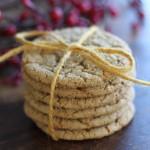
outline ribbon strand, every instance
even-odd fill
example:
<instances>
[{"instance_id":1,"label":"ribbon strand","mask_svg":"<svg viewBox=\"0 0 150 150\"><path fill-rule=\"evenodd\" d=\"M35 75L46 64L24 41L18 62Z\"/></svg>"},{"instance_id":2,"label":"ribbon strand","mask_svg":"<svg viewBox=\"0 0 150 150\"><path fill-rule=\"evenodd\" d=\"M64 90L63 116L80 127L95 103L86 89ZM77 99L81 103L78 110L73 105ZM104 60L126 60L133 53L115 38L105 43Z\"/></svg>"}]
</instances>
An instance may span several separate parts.
<instances>
[{"instance_id":1,"label":"ribbon strand","mask_svg":"<svg viewBox=\"0 0 150 150\"><path fill-rule=\"evenodd\" d=\"M131 76L128 76L127 73L132 70L135 66L135 61L132 55L128 52L123 51L122 49L99 47L94 47L90 48L82 45L84 41L86 41L94 32L99 31L97 27L93 26L86 32L82 35L78 42L69 44L64 41L61 37L52 32L50 33L52 37L56 39L56 42L38 41L31 41L27 40L27 38L31 38L37 36L43 36L48 34L50 32L44 31L34 31L18 33L15 38L24 45L21 46L13 49L0 57L0 63L1 63L14 56L26 50L32 50L33 48L34 47L41 48L41 50L45 50L51 52L60 50L65 51L64 55L61 59L56 68L52 81L50 89L49 110L48 114L49 118L48 125L49 132L53 139L57 140L60 138L55 134L55 130L53 118L54 110L53 106L55 94L55 89L57 81L58 78L61 70L67 60L71 55L73 52L77 53L90 60L98 67L101 69L126 80L136 83L148 86L150 86L150 82L137 79ZM98 52L101 52L108 55L114 55L116 54L126 58L127 59L129 63L127 65L119 66L114 65L110 63L104 59L102 57Z\"/></svg>"},{"instance_id":2,"label":"ribbon strand","mask_svg":"<svg viewBox=\"0 0 150 150\"><path fill-rule=\"evenodd\" d=\"M66 61L70 56L71 55L71 51L68 51L62 58L60 61L61 62L57 65L55 74L51 84L50 94L49 107L49 113L48 111L49 121L48 126L49 132L53 138L53 139L58 140L58 138L55 134L54 124L53 117L54 110L53 109L54 98L55 92L55 88L58 77L63 66Z\"/></svg>"},{"instance_id":3,"label":"ribbon strand","mask_svg":"<svg viewBox=\"0 0 150 150\"><path fill-rule=\"evenodd\" d=\"M73 51L69 51L67 50L71 49L71 45L67 47L66 51L67 51L65 55L62 58L58 64L56 68L56 71L53 79L51 85L50 93L49 108L49 121L48 126L49 132L53 138L53 139L58 140L58 138L55 134L55 130L54 126L53 115L54 111L53 108L54 98L56 83L61 70L63 66L67 60L70 56L72 52ZM84 34L82 36L78 42L76 43L78 44L82 44L86 39L87 41L87 38L97 30L96 28L92 27L90 31L89 29L89 32L87 32ZM60 40L62 44L68 45L64 42L66 41L64 41L60 38L58 36L55 38L60 39L62 40Z\"/></svg>"},{"instance_id":4,"label":"ribbon strand","mask_svg":"<svg viewBox=\"0 0 150 150\"><path fill-rule=\"evenodd\" d=\"M23 53L23 51L26 46L23 46L15 48L1 56L0 57L0 63L1 63L12 57L21 53L22 51Z\"/></svg>"}]
</instances>

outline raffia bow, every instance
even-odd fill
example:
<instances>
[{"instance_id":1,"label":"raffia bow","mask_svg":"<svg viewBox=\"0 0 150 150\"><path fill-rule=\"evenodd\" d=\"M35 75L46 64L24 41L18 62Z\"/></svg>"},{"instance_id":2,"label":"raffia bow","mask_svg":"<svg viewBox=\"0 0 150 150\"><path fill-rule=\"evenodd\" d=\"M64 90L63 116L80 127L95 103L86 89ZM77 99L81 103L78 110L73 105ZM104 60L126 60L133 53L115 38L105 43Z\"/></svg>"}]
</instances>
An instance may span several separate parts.
<instances>
[{"instance_id":1,"label":"raffia bow","mask_svg":"<svg viewBox=\"0 0 150 150\"><path fill-rule=\"evenodd\" d=\"M67 60L71 55L73 52L78 53L86 58L90 60L98 67L112 74L132 82L145 85L150 86L150 82L139 80L133 77L127 75L127 72L131 71L135 65L135 61L132 55L128 52L123 51L122 49L110 48L100 47L96 47L90 48L82 45L84 41L86 41L91 35L95 33L99 29L95 26L93 26L84 34L83 34L78 42L69 44L52 32L51 34L53 38L54 38L58 41L57 42L51 43L44 41L31 41L27 40L27 38L36 36L40 36L48 34L50 32L44 31L34 31L18 33L15 38L24 45L21 46L13 49L0 57L0 63L3 62L11 57L20 53L26 50L32 51L33 47L44 49L50 52L61 50L65 51L64 55L61 59L56 68L55 74L52 81L51 86L50 92L49 107L49 111L48 113L49 117L49 121L48 126L49 132L53 139L57 140L60 138L56 136L53 121L53 114L54 112L53 107L55 90L57 79L63 66ZM120 55L124 57L129 61L128 65L120 66L116 66L103 59L98 53L98 52L102 52L109 55L115 54Z\"/></svg>"}]
</instances>

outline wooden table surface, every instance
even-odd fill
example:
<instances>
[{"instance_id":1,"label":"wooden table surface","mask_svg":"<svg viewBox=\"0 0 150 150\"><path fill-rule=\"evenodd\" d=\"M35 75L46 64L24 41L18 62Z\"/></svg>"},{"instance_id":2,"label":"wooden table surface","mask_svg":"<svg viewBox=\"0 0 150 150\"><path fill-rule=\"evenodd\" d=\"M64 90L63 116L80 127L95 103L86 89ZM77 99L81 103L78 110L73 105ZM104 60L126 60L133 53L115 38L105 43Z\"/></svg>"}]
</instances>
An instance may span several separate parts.
<instances>
[{"instance_id":1,"label":"wooden table surface","mask_svg":"<svg viewBox=\"0 0 150 150\"><path fill-rule=\"evenodd\" d=\"M36 127L32 121L26 117L23 111L23 99L18 89L9 88L9 92L6 92L6 89L0 89L0 146L0 150L34 150L32 149L41 150L149 150L150 148L150 88L146 87L137 86L136 89L136 99L135 97L136 113L134 119L127 127L111 136L98 140L92 140L76 142L74 141L60 141L56 142L52 140L46 135ZM134 54L137 61L138 73L137 73L139 78L150 80L150 36L149 38L150 32L150 22L146 21L143 32L140 35L136 42L131 45Z\"/></svg>"}]
</instances>

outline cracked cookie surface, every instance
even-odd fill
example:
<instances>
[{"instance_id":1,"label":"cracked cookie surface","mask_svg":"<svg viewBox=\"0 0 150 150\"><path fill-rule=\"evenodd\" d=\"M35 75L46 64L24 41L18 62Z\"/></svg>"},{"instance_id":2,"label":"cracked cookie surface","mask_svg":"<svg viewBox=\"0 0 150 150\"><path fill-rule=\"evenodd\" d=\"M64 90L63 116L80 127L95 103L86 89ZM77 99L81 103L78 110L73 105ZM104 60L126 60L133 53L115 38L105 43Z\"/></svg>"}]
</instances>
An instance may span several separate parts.
<instances>
[{"instance_id":1,"label":"cracked cookie surface","mask_svg":"<svg viewBox=\"0 0 150 150\"><path fill-rule=\"evenodd\" d=\"M104 107L107 105L113 105L121 101L123 96L126 95L127 97L134 98L135 92L133 87L129 87L131 88L124 89L124 88L116 90L116 91L109 94L104 94L106 95L96 97L88 98L70 98L56 97L55 95L54 106L54 107L58 108L69 109L78 110L85 109L89 108L88 109L95 107ZM28 99L34 100L38 102L40 102L46 105L50 104L49 103L50 95L48 94L43 93L34 89L33 88L28 86L27 88L26 86L26 90L24 94L25 98Z\"/></svg>"},{"instance_id":2,"label":"cracked cookie surface","mask_svg":"<svg viewBox=\"0 0 150 150\"><path fill-rule=\"evenodd\" d=\"M112 134L120 130L128 124L133 118L135 111L133 104L130 104L129 108L126 112L125 114L124 114L113 122L104 126L100 127L83 130L55 130L55 135L61 139L70 140L77 140L94 139L99 139ZM49 134L47 125L44 124L39 122L35 122L38 127L46 133Z\"/></svg>"},{"instance_id":3,"label":"cracked cookie surface","mask_svg":"<svg viewBox=\"0 0 150 150\"><path fill-rule=\"evenodd\" d=\"M119 109L112 113L93 118L89 118L73 119L67 119L56 117L54 117L54 127L57 129L65 129L72 130L89 129L91 128L103 126L110 123L114 121L118 118L122 116L129 108L129 104L126 104L124 107ZM26 101L24 108L26 115L36 122L37 121L42 123L46 125L48 125L48 120L49 122L48 115L41 112L33 107L27 102Z\"/></svg>"},{"instance_id":4,"label":"cracked cookie surface","mask_svg":"<svg viewBox=\"0 0 150 150\"><path fill-rule=\"evenodd\" d=\"M103 106L101 107L96 107L84 109L80 109L76 110L70 109L54 108L53 116L59 117L62 118L74 119L83 118L91 118L96 117L101 115L105 115L116 111L118 109L125 106L128 102L133 100L133 95L129 96L130 95L123 95L121 99L119 99L119 100L116 104ZM45 114L48 114L49 107L48 105L37 101L32 99L28 99L28 97L25 97L27 102L33 107L41 112Z\"/></svg>"},{"instance_id":5,"label":"cracked cookie surface","mask_svg":"<svg viewBox=\"0 0 150 150\"><path fill-rule=\"evenodd\" d=\"M113 75L98 68L90 61L84 58L78 54L72 54L71 56L65 64L61 71L57 82L57 86L60 87L78 88L102 86L109 82L110 80L122 82L130 82L119 78L119 77ZM25 51L23 58L23 67L25 71L37 81L39 81L45 84L49 84L50 85L52 79L57 65L63 55L63 52L48 53L43 50L37 49L36 47L31 51ZM88 39L83 45L90 46L88 45L104 47L118 48L122 48L123 51L130 51L129 47L121 40L114 36L107 33L103 31L99 30L94 34L90 37ZM65 41L70 42L76 42L81 36L84 33L89 29L87 28L72 28L68 29L64 29L60 30L54 32L62 37ZM98 52L101 56L112 64L118 66L123 66L127 64L127 60L119 55L109 55L109 56L101 52ZM52 38L50 34L47 36L39 39L37 40L42 40L46 41L53 42L54 39ZM132 71L127 74L131 75L134 75L134 68Z\"/></svg>"},{"instance_id":6,"label":"cracked cookie surface","mask_svg":"<svg viewBox=\"0 0 150 150\"><path fill-rule=\"evenodd\" d=\"M113 84L109 82L110 83L106 83L103 87L98 87L92 88L94 87L82 88L71 89L69 88L56 88L55 91L55 96L67 98L91 98L105 95L111 93L112 93L119 89L127 89L131 87L131 84L125 84L121 82L122 83L113 83ZM38 81L38 82L33 79L24 73L23 75L24 77L25 83L30 87L31 87L36 90L40 92L47 93L45 94L50 93L50 85L44 84Z\"/></svg>"}]
</instances>

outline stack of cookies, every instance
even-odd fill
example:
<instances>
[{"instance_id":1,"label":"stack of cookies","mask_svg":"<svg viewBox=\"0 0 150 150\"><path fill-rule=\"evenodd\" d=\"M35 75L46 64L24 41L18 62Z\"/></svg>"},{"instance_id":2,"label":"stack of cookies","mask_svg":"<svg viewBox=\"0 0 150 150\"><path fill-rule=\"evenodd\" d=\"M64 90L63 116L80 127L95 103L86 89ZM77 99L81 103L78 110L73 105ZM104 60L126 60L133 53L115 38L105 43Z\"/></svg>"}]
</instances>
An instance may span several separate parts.
<instances>
[{"instance_id":1,"label":"stack of cookies","mask_svg":"<svg viewBox=\"0 0 150 150\"><path fill-rule=\"evenodd\" d=\"M133 117L134 113L134 104L133 106L134 93L133 84L130 82L120 78L99 68L94 64L79 54L73 53L63 67L59 75L56 86L53 108L54 108L53 117L54 128L56 136L61 139L72 140L81 140L99 138L109 135L121 129L129 123ZM49 52L39 48L33 47L33 51L25 51L22 65L25 84L25 104L24 106L25 112L35 123L41 129L49 135L48 125L49 117L48 113L49 109L50 89L53 77L54 77L57 66L64 53L58 50L57 52ZM103 47L120 48L125 51L130 51L129 47L120 39L106 32L99 30L88 38L83 44L86 46L96 46ZM66 41L66 42L71 43L78 41L80 39L81 35L88 31L88 28L79 28L75 28L63 29L54 31L54 33L58 35ZM115 56L102 54L103 58L112 64L118 66L126 65L126 59L118 55ZM53 42L53 38L50 34L37 39L43 41ZM131 76L135 76L135 67L133 70L127 73Z\"/></svg>"}]
</instances>

